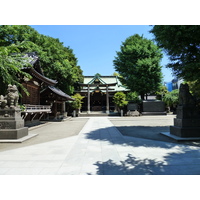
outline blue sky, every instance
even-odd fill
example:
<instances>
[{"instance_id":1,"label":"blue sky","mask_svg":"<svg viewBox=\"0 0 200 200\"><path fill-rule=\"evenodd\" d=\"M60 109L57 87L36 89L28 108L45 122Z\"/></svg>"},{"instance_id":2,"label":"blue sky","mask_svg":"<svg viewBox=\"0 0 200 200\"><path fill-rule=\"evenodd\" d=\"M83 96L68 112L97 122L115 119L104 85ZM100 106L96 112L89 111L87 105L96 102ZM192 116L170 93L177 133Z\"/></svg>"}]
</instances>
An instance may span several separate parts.
<instances>
[{"instance_id":1,"label":"blue sky","mask_svg":"<svg viewBox=\"0 0 200 200\"><path fill-rule=\"evenodd\" d=\"M112 75L115 71L113 64L114 57L116 56L116 51L119 51L122 43L128 37L135 34L143 35L144 37L149 39L153 39L153 35L148 32L151 30L151 26L145 25L33 25L32 27L40 33L46 35L56 38L59 38L60 42L64 42L64 46L69 46L73 51L75 55L78 60L78 63L83 71L83 75L93 75L99 73L102 75ZM162 60L161 64L164 68L162 70L165 82L169 82L173 79L170 69L166 69L165 66L168 62L167 56L164 56Z\"/></svg>"}]
</instances>

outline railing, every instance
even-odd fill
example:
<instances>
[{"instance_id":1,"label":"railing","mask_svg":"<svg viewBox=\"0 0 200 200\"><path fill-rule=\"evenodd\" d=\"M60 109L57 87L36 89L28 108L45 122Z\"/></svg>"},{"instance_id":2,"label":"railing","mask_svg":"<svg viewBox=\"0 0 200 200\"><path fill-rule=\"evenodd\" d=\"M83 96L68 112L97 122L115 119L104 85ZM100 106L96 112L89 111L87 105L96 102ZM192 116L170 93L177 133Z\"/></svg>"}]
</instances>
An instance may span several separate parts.
<instances>
[{"instance_id":1,"label":"railing","mask_svg":"<svg viewBox=\"0 0 200 200\"><path fill-rule=\"evenodd\" d=\"M44 112L47 113L51 113L51 106L49 105L33 105L25 104L25 109L21 112L30 113L40 113Z\"/></svg>"},{"instance_id":2,"label":"railing","mask_svg":"<svg viewBox=\"0 0 200 200\"><path fill-rule=\"evenodd\" d=\"M25 108L22 112L22 118L25 119L26 119L26 118L29 114L31 117L31 121L33 121L35 117L39 115L39 121L42 118L45 113L51 113L51 106L49 105L36 105L24 104Z\"/></svg>"}]
</instances>

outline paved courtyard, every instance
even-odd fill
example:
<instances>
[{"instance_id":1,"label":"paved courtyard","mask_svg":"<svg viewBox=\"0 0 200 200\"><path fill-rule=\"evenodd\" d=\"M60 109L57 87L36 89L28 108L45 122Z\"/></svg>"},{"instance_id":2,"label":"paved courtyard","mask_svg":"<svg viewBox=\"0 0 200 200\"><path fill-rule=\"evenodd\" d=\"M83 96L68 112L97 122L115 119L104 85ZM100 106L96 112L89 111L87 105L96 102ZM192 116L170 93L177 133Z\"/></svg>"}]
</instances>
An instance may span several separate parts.
<instances>
[{"instance_id":1,"label":"paved courtyard","mask_svg":"<svg viewBox=\"0 0 200 200\"><path fill-rule=\"evenodd\" d=\"M51 122L35 127L30 128L28 132L40 134L37 136L20 144L0 143L0 174L3 175L180 175L200 175L200 147L199 142L180 143L159 134L160 131L168 131L170 125L173 125L173 120L174 116L170 115L166 116L153 116L131 117L107 117L73 118L60 122Z\"/></svg>"}]
</instances>

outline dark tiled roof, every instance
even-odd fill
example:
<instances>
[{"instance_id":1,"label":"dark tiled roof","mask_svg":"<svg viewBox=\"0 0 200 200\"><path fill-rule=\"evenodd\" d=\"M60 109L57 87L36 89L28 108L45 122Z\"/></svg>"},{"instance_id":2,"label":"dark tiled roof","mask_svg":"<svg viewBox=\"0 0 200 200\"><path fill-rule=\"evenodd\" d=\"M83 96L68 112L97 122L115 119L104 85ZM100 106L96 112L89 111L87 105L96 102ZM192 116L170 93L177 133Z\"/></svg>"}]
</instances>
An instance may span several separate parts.
<instances>
[{"instance_id":1,"label":"dark tiled roof","mask_svg":"<svg viewBox=\"0 0 200 200\"><path fill-rule=\"evenodd\" d=\"M49 85L53 85L57 84L57 81L55 80L53 80L49 78L45 77L40 66L40 64L37 65L36 62L39 61L39 57L38 57L36 52L32 52L28 53L25 53L23 57L26 58L27 58L27 62L28 62L34 67L24 67L24 70L29 70L31 74L32 75L45 83Z\"/></svg>"},{"instance_id":2,"label":"dark tiled roof","mask_svg":"<svg viewBox=\"0 0 200 200\"><path fill-rule=\"evenodd\" d=\"M50 79L37 72L34 68L31 68L30 71L31 75L32 75L42 81L48 84L49 85L53 85L57 84L57 81L55 80Z\"/></svg>"},{"instance_id":3,"label":"dark tiled roof","mask_svg":"<svg viewBox=\"0 0 200 200\"><path fill-rule=\"evenodd\" d=\"M52 86L48 86L49 89L54 93L62 97L66 98L66 100L69 100L74 101L74 99L70 96L65 93L59 89Z\"/></svg>"}]
</instances>

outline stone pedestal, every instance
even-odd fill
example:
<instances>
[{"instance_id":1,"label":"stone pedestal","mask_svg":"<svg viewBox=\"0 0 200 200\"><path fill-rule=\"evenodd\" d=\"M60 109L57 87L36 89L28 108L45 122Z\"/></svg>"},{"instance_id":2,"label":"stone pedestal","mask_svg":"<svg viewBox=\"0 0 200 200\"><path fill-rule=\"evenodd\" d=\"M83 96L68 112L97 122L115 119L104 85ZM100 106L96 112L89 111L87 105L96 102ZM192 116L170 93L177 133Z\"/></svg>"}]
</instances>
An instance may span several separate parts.
<instances>
[{"instance_id":1,"label":"stone pedestal","mask_svg":"<svg viewBox=\"0 0 200 200\"><path fill-rule=\"evenodd\" d=\"M21 117L21 110L18 108L3 108L5 109L0 109L0 139L18 139L28 135L28 128L26 127L24 127L24 121Z\"/></svg>"},{"instance_id":2,"label":"stone pedestal","mask_svg":"<svg viewBox=\"0 0 200 200\"><path fill-rule=\"evenodd\" d=\"M161 101L143 101L143 110L142 114L145 115L166 115L165 107L165 103Z\"/></svg>"},{"instance_id":3,"label":"stone pedestal","mask_svg":"<svg viewBox=\"0 0 200 200\"><path fill-rule=\"evenodd\" d=\"M170 126L170 134L175 135L181 137L200 137L200 116L198 115L198 111L196 107L190 106L178 106L177 111L177 116L174 120L174 126Z\"/></svg>"}]
</instances>

